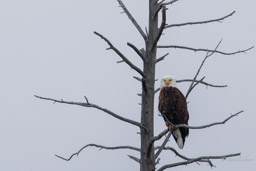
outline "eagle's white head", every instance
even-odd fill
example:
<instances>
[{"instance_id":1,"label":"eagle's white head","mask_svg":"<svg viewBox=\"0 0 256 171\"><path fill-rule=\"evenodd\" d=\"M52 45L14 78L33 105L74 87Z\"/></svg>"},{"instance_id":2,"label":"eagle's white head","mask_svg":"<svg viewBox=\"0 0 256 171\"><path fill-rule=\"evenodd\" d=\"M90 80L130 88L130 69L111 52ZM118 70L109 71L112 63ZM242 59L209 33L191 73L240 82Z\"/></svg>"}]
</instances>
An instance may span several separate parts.
<instances>
[{"instance_id":1,"label":"eagle's white head","mask_svg":"<svg viewBox=\"0 0 256 171\"><path fill-rule=\"evenodd\" d=\"M176 81L173 77L169 76L164 76L161 81L160 85L161 89L165 87L176 87Z\"/></svg>"}]
</instances>

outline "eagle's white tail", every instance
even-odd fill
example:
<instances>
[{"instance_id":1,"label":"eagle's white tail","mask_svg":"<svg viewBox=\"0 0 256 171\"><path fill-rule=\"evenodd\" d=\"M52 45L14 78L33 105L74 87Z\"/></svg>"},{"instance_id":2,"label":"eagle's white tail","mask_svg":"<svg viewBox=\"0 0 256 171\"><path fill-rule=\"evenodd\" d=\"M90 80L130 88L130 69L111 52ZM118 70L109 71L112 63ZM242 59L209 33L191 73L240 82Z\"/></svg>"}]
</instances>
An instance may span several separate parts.
<instances>
[{"instance_id":1,"label":"eagle's white tail","mask_svg":"<svg viewBox=\"0 0 256 171\"><path fill-rule=\"evenodd\" d=\"M181 149L183 149L184 144L183 141L182 136L180 130L181 129L175 129L173 132L173 134L177 140L178 147Z\"/></svg>"}]
</instances>

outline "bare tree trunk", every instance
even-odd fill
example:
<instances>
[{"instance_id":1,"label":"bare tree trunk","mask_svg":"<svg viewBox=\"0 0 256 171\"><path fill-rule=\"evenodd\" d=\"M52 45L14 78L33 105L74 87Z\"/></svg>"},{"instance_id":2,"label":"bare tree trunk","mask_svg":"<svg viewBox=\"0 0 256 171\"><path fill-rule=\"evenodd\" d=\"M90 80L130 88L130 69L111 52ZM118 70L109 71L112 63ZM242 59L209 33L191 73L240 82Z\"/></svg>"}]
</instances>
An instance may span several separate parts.
<instances>
[{"instance_id":1,"label":"bare tree trunk","mask_svg":"<svg viewBox=\"0 0 256 171\"><path fill-rule=\"evenodd\" d=\"M198 162L208 163L212 167L214 166L210 159L225 159L229 157L239 156L240 153L216 156L203 156L195 158L189 158L179 153L173 148L166 145L171 135L170 132L167 136L161 146L154 147L154 143L164 137L169 132L167 128L156 136L154 136L154 96L156 92L160 90L159 88L155 90L155 67L156 63L162 61L170 53L168 53L163 56L156 59L157 52L157 48L175 48L194 51L206 52L206 55L193 79L189 79L177 80L177 82L192 82L187 92L186 97L187 98L191 92L198 84L202 84L213 87L226 87L226 85L214 85L204 81L205 77L197 79L202 67L207 59L214 54L217 53L224 55L232 55L246 52L252 49L254 47L247 48L247 49L229 53L217 50L221 42L221 40L213 51L206 49L189 47L177 45L168 45L156 46L165 28L178 27L189 25L195 25L221 21L233 15L235 11L223 17L210 20L195 22L190 22L178 24L172 24L170 25L166 24L166 6L171 5L179 0L173 0L166 2L162 0L158 2L158 0L149 0L149 16L148 31L146 34L143 30L121 0L117 0L123 10L142 37L145 41L145 52L141 52L136 46L128 42L127 45L132 48L143 61L143 70L132 63L129 58L113 45L110 40L98 32L93 32L102 39L109 45L109 49L113 50L126 64L139 74L143 78L133 77L142 83L141 122L135 121L118 114L106 108L100 106L96 104L90 103L86 96L84 96L86 102L77 102L60 100L38 96L34 96L40 99L51 101L55 103L60 103L97 109L119 120L140 128L141 138L141 148L126 145L120 146L112 146L112 147L96 144L88 144L83 147L77 152L72 154L69 158L65 158L58 155L55 156L63 160L70 161L75 156L77 156L84 149L88 147L96 147L102 149L112 150L127 149L140 152L140 158L128 155L132 159L140 163L140 171L156 171L156 160L159 161L160 157L160 153L164 150L168 150L173 152L184 161L174 163L166 164L157 169L158 171L162 171L170 168L193 163ZM227 121L243 112L244 111L240 111L221 122L217 122L201 126L190 126L182 124L178 125L174 125L168 121L168 124L178 127L185 127L191 129L202 129L216 125L225 124ZM158 15L161 11L161 23L158 27Z\"/></svg>"},{"instance_id":2,"label":"bare tree trunk","mask_svg":"<svg viewBox=\"0 0 256 171\"><path fill-rule=\"evenodd\" d=\"M151 141L154 136L154 95L155 71L156 49L154 46L153 48L156 35L158 28L158 22L157 17L154 17L154 13L157 9L157 5L154 0L149 0L149 33L146 42L145 47L146 45L146 51L143 70L145 77L143 80L142 85L143 88L142 97L141 123L146 129L141 128L141 163L140 167L141 167L140 171L151 171L155 170L155 164L154 145L149 147Z\"/></svg>"}]
</instances>

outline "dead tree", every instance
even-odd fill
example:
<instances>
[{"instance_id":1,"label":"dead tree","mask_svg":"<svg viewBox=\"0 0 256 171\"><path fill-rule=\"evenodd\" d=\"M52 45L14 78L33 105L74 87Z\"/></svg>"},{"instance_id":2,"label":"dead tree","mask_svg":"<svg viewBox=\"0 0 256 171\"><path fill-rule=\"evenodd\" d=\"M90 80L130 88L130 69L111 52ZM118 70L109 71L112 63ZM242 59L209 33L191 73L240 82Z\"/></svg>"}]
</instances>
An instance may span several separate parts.
<instances>
[{"instance_id":1,"label":"dead tree","mask_svg":"<svg viewBox=\"0 0 256 171\"><path fill-rule=\"evenodd\" d=\"M226 158L240 155L240 153L216 156L203 156L195 158L189 158L179 153L173 148L166 145L171 135L170 133L168 134L168 129L164 130L154 137L154 101L155 93L160 89L155 87L155 70L156 64L165 59L168 53L161 57L157 58L157 48L171 48L195 51L207 53L193 79L187 79L177 80L177 83L187 82L191 83L185 97L187 98L194 88L199 84L203 84L212 87L226 87L226 85L215 85L204 81L205 77L201 78L197 78L206 60L213 55L217 53L224 55L234 55L239 53L243 53L253 48L253 47L243 50L232 52L224 52L217 50L221 43L221 40L213 50L208 49L189 47L178 45L157 45L160 39L164 30L167 30L173 27L182 27L188 25L193 25L206 24L214 22L220 22L233 15L235 11L223 17L204 21L182 23L178 24L172 24L170 25L166 24L166 17L167 7L177 2L179 0L164 1L166 0L149 0L149 7L148 26L146 31L143 30L121 0L117 0L124 13L126 14L141 36L145 43L145 47L142 48L143 50L128 42L127 45L133 50L134 50L141 59L143 63L143 68L139 68L130 61L128 57L115 47L108 38L97 32L93 32L109 45L108 50L113 50L121 59L124 62L130 67L137 72L138 76L133 77L140 82L142 87L141 98L141 121L136 121L132 120L111 111L96 104L90 103L90 102L85 95L85 102L75 102L60 100L38 96L34 96L44 100L54 101L53 102L80 106L97 109L120 120L140 128L140 137L141 147L133 147L128 145L124 146L107 147L102 145L94 144L89 144L83 147L77 152L73 154L68 158L66 158L56 155L58 157L67 161L71 160L73 156L77 155L84 149L88 147L95 147L103 149L109 149L113 150L122 149L127 149L136 151L140 153L140 158L129 156L132 159L139 163L141 171L152 171L156 170L161 171L173 167L190 164L196 162L207 162L211 167L214 166L211 160L214 159L226 159ZM185 161L182 162L167 164L157 169L156 166L158 163L160 154L164 150L169 150ZM209 127L226 123L230 119L244 111L240 111L232 115L223 121L204 125L202 126L172 125L176 127L187 127L190 129L203 129ZM155 142L162 138L167 134L164 141L160 146L155 146ZM157 24L159 19L161 22L160 26Z\"/></svg>"}]
</instances>

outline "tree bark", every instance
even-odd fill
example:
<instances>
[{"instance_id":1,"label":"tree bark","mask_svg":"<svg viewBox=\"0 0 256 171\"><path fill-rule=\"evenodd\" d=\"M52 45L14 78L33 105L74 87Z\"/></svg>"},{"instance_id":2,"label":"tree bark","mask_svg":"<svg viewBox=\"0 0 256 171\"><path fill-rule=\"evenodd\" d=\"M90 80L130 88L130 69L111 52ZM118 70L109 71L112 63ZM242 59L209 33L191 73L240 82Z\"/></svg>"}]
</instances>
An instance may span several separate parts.
<instances>
[{"instance_id":1,"label":"tree bark","mask_svg":"<svg viewBox=\"0 0 256 171\"><path fill-rule=\"evenodd\" d=\"M145 40L146 51L143 70L145 77L142 82L142 97L141 120L141 124L147 129L141 129L141 158L140 171L155 171L155 164L154 143L150 147L150 142L154 136L154 95L155 71L156 51L156 47L153 47L154 45L155 38L157 34L158 28L158 17L153 17L158 7L157 3L154 2L157 0L149 0L149 32L146 41Z\"/></svg>"}]
</instances>

